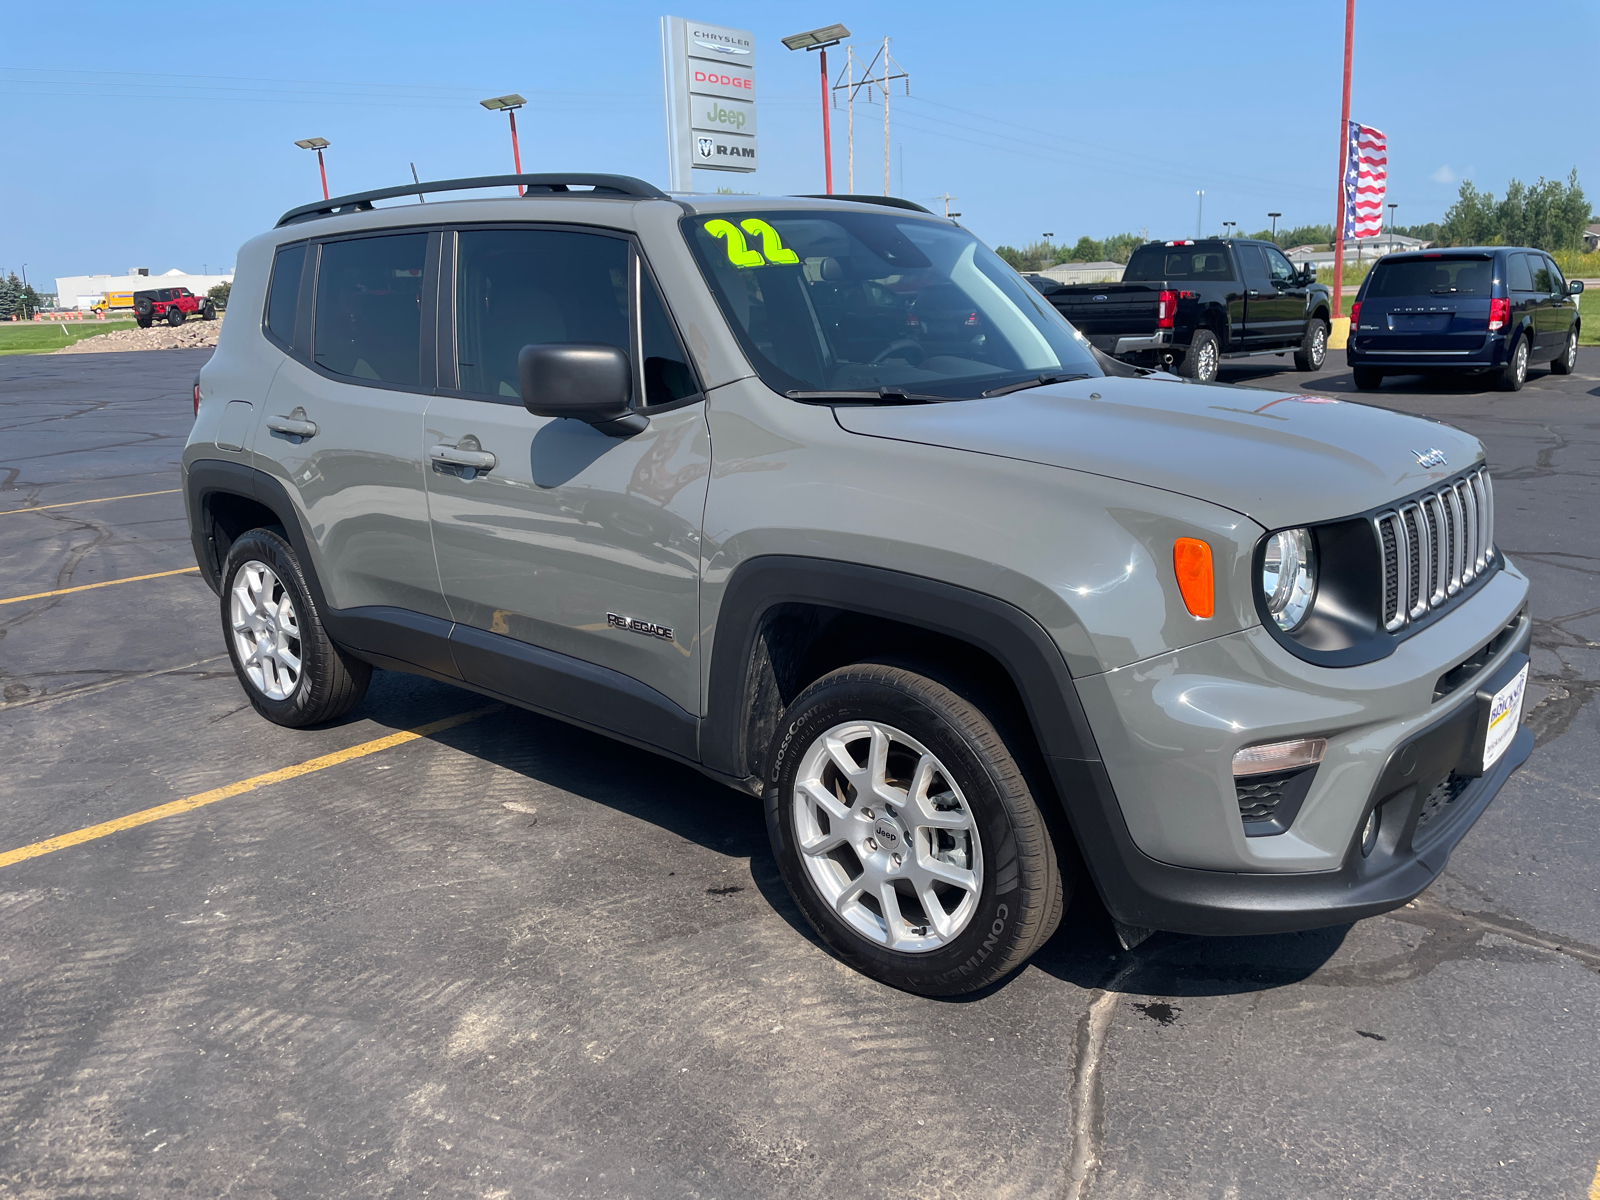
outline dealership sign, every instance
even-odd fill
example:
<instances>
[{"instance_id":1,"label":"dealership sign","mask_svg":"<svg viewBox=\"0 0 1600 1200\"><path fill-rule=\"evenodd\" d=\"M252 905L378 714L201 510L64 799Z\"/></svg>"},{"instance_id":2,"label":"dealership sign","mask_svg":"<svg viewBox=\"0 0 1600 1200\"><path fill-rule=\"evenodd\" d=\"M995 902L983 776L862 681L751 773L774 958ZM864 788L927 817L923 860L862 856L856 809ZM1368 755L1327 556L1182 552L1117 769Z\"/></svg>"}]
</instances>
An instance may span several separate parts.
<instances>
[{"instance_id":1,"label":"dealership sign","mask_svg":"<svg viewBox=\"0 0 1600 1200\"><path fill-rule=\"evenodd\" d=\"M744 172L754 171L758 166L753 36L750 32L674 17L663 17L662 22L663 54L671 170L670 191L692 191L691 168Z\"/></svg>"}]
</instances>

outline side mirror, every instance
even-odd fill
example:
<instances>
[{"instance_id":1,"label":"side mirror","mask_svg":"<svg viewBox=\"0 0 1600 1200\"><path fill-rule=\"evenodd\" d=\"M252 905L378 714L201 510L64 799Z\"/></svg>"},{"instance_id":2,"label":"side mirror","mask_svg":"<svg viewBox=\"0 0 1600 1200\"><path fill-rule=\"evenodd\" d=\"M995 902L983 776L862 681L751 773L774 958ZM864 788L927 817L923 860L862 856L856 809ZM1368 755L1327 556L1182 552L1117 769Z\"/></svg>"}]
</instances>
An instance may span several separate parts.
<instances>
[{"instance_id":1,"label":"side mirror","mask_svg":"<svg viewBox=\"0 0 1600 1200\"><path fill-rule=\"evenodd\" d=\"M1569 282L1569 292L1573 295L1577 295L1583 292L1585 287L1584 281L1580 280L1574 280Z\"/></svg>"},{"instance_id":2,"label":"side mirror","mask_svg":"<svg viewBox=\"0 0 1600 1200\"><path fill-rule=\"evenodd\" d=\"M647 428L647 418L629 408L632 391L632 370L628 354L613 345L574 343L543 343L524 346L518 356L519 384L524 405L533 415L579 419L614 437L628 437Z\"/></svg>"}]
</instances>

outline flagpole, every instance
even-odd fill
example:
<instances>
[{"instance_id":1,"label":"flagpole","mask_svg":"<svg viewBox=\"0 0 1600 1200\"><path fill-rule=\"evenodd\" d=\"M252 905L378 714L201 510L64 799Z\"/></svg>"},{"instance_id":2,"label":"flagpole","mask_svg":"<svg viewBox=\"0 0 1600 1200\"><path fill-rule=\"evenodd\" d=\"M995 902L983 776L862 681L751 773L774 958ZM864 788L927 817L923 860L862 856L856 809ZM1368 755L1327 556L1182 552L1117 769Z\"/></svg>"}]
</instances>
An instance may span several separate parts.
<instances>
[{"instance_id":1,"label":"flagpole","mask_svg":"<svg viewBox=\"0 0 1600 1200\"><path fill-rule=\"evenodd\" d=\"M1354 12L1355 0L1346 0L1343 81L1339 144L1338 199L1334 229L1334 249L1333 318L1341 317L1344 258L1344 230L1347 200L1346 177L1349 161L1349 125Z\"/></svg>"}]
</instances>

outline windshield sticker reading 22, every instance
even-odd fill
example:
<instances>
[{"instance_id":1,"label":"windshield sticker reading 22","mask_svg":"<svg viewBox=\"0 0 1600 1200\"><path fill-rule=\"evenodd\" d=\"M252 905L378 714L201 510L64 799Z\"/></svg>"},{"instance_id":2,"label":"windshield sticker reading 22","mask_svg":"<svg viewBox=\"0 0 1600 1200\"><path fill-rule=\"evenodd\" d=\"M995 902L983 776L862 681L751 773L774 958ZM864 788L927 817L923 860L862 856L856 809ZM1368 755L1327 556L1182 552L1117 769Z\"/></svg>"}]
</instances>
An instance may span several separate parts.
<instances>
[{"instance_id":1,"label":"windshield sticker reading 22","mask_svg":"<svg viewBox=\"0 0 1600 1200\"><path fill-rule=\"evenodd\" d=\"M722 219L709 220L703 228L711 237L724 240L729 263L738 268L748 268L782 264L787 265L797 264L799 259L795 252L784 246L778 233L769 223L756 218L742 220L741 227ZM745 234L760 238L761 247L759 251L749 247Z\"/></svg>"}]
</instances>

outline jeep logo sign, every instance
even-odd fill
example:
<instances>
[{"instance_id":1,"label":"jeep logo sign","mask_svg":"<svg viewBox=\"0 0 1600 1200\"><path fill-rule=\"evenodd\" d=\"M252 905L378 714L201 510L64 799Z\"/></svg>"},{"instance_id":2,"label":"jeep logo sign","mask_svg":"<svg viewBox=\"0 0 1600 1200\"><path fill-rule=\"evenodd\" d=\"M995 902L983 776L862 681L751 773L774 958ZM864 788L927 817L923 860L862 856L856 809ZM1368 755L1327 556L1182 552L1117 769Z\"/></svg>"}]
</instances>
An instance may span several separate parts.
<instances>
[{"instance_id":1,"label":"jeep logo sign","mask_svg":"<svg viewBox=\"0 0 1600 1200\"><path fill-rule=\"evenodd\" d=\"M667 79L669 158L671 166L670 191L694 191L690 168L744 172L754 171L758 165L753 36L750 32L674 17L663 17L662 22L663 58Z\"/></svg>"}]
</instances>

